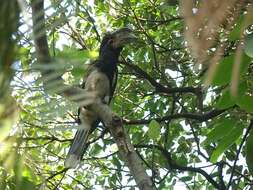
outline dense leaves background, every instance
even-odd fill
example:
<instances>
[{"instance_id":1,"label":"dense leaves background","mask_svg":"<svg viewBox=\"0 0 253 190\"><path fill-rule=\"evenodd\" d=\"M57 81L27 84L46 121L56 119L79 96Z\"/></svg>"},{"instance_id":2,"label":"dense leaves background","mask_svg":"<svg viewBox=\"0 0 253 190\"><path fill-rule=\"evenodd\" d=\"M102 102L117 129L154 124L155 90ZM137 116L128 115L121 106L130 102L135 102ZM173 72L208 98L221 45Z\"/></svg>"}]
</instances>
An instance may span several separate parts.
<instances>
[{"instance_id":1,"label":"dense leaves background","mask_svg":"<svg viewBox=\"0 0 253 190\"><path fill-rule=\"evenodd\" d=\"M135 30L139 40L123 50L119 67L119 80L112 106L113 111L124 119L124 126L130 135L131 139L144 163L149 175L157 189L175 189L179 186L188 189L224 189L229 186L233 189L250 189L252 185L253 161L252 149L253 145L252 124L253 101L252 64L253 51L252 20L247 22L247 27L244 31L245 40L241 38L240 28L245 15L250 13L242 9L230 31L220 31L220 35L226 42L226 51L220 60L210 86L204 88L203 83L206 77L207 66L203 65L198 69L194 58L190 55L184 35L185 26L179 10L178 1L79 1L55 1L45 1L46 24L47 34L51 55L54 59L52 66L58 70L68 84L79 85L86 70L86 65L96 58L100 40L105 32L125 26L129 26ZM8 12L12 13L13 27L3 28L4 20L1 20L1 35L1 39L9 39L0 45L2 54L2 47L10 49L5 54L14 60L3 59L1 54L1 73L0 112L1 126L0 161L1 189L130 189L135 187L135 183L124 163L117 153L117 148L111 136L101 127L91 136L89 149L80 167L76 170L64 169L63 162L75 130L78 105L47 91L43 87L40 73L41 67L36 62L30 22L31 10L29 3L20 8L21 14L19 18L15 1L5 2ZM242 51L237 96L232 96L229 88L238 45L241 41L244 45ZM16 100L16 104L6 98L8 84L12 91L12 97ZM15 121L15 115L13 110L19 111L18 121L14 124L9 122ZM196 7L202 3L197 1ZM17 21L19 27L14 27Z\"/></svg>"}]
</instances>

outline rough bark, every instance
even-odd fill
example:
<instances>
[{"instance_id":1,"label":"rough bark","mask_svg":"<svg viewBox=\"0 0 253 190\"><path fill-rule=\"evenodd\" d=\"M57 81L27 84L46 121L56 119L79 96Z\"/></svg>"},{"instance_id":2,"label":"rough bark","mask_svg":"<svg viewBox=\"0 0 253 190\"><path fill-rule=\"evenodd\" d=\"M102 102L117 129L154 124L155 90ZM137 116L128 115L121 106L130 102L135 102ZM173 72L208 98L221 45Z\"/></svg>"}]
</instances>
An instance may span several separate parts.
<instances>
[{"instance_id":1,"label":"rough bark","mask_svg":"<svg viewBox=\"0 0 253 190\"><path fill-rule=\"evenodd\" d=\"M124 160L135 180L139 189L144 190L146 190L153 189L151 180L149 176L147 174L144 167L143 163L138 155L135 150L134 147L131 142L129 136L126 132L123 127L121 118L120 118L114 114L108 105L104 104L99 101L95 102L97 103L92 104L91 108L96 112L98 113L100 117L103 121L113 137L117 145L122 159Z\"/></svg>"}]
</instances>

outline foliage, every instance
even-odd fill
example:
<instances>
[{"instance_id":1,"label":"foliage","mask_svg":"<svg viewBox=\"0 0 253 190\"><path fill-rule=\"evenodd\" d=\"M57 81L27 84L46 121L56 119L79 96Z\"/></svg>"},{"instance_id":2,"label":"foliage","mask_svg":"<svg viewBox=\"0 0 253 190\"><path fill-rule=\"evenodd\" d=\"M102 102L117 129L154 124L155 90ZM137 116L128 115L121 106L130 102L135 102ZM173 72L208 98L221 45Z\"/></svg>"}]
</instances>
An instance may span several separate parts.
<instances>
[{"instance_id":1,"label":"foliage","mask_svg":"<svg viewBox=\"0 0 253 190\"><path fill-rule=\"evenodd\" d=\"M252 21L245 30L245 45L242 51L237 96L232 95L229 88L238 45L241 41L240 27L245 14L243 9L230 31L220 31L220 36L225 35L226 46L224 56L220 59L210 87L202 88L208 70L204 66L198 71L195 67L195 60L186 47L187 42L184 38L184 24L177 1L138 1L134 0L124 1L80 1L82 0L45 1L48 39L51 55L54 59L53 67L58 69L67 84L80 85L87 66L96 57L100 41L104 32L128 25L135 30L140 40L124 49L119 66L119 78L115 95L112 104L113 111L123 118L124 126L128 132L155 186L159 189L175 189L180 185L188 189L213 189L230 185L234 189L249 189L252 184L252 130L253 122L251 122L253 109L252 46ZM30 5L23 10L18 31L12 36L19 41L14 43L17 54L12 65L14 77L11 81L12 95L16 100L19 111L19 119L8 132L8 136L0 144L0 189L130 189L135 187L135 183L118 152L113 140L102 126L91 135L89 148L80 167L75 170L64 169L63 163L76 127L77 112L78 106L59 96L48 92L43 87L39 68L34 55L34 48L31 36L31 28L26 25L25 14L30 12ZM1 134L3 129L1 124Z\"/></svg>"}]
</instances>

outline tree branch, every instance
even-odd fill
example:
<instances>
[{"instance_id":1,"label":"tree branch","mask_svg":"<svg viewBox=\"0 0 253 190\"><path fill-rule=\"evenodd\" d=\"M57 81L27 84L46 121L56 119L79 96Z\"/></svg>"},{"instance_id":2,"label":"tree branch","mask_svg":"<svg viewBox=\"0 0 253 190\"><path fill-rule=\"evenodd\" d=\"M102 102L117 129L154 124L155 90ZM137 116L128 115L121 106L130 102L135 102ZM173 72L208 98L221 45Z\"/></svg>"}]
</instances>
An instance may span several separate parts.
<instances>
[{"instance_id":1,"label":"tree branch","mask_svg":"<svg viewBox=\"0 0 253 190\"><path fill-rule=\"evenodd\" d=\"M187 93L200 94L201 90L201 88L199 87L177 87L175 88L167 87L157 82L156 80L143 70L141 68L134 64L132 64L126 61L122 62L121 63L125 65L138 74L143 78L147 80L155 89L157 93L175 94L176 93Z\"/></svg>"},{"instance_id":2,"label":"tree branch","mask_svg":"<svg viewBox=\"0 0 253 190\"><path fill-rule=\"evenodd\" d=\"M152 121L150 120L155 120L158 122L162 122L173 119L178 119L182 118L187 119L191 119L196 120L200 122L203 122L213 118L225 112L228 109L219 110L215 109L208 112L202 114L188 113L175 114L162 117L158 118L147 119L133 120L124 119L123 122L124 124L129 125L137 125L148 124Z\"/></svg>"},{"instance_id":3,"label":"tree branch","mask_svg":"<svg viewBox=\"0 0 253 190\"><path fill-rule=\"evenodd\" d=\"M226 188L225 183L223 177L222 173L223 175L223 168L225 163L221 161L222 162L218 162L217 164L218 168L218 175L220 184L218 185L220 186L219 189L220 190L225 190Z\"/></svg>"},{"instance_id":4,"label":"tree branch","mask_svg":"<svg viewBox=\"0 0 253 190\"><path fill-rule=\"evenodd\" d=\"M148 148L152 149L154 147L160 151L163 154L167 161L170 167L170 169L174 169L182 171L186 171L198 173L204 176L208 182L210 182L214 187L218 189L219 188L219 184L215 181L214 181L212 177L202 169L201 168L197 168L184 166L179 165L172 160L171 155L167 150L160 146L156 145L137 145L134 147L141 148Z\"/></svg>"},{"instance_id":5,"label":"tree branch","mask_svg":"<svg viewBox=\"0 0 253 190\"><path fill-rule=\"evenodd\" d=\"M98 102L94 102L91 106L91 109L96 112L103 121L105 125L110 131L118 147L118 150L123 160L125 161L129 168L131 173L133 176L136 182L139 189L144 190L154 189L152 187L152 182L150 178L146 173L143 163L140 158L137 154L132 144L128 135L125 131L123 127L122 122L120 118L114 115L109 106L99 101L96 101Z\"/></svg>"},{"instance_id":6,"label":"tree branch","mask_svg":"<svg viewBox=\"0 0 253 190\"><path fill-rule=\"evenodd\" d=\"M41 137L26 137L21 139L24 140L29 141L44 140L48 140L50 142L56 141L61 142L69 142L73 140L71 139L60 139L54 136L43 136Z\"/></svg>"},{"instance_id":7,"label":"tree branch","mask_svg":"<svg viewBox=\"0 0 253 190\"><path fill-rule=\"evenodd\" d=\"M57 172L56 172L47 178L46 181L48 181L53 178L57 176L58 175L59 175L68 171L68 168L65 168L61 170Z\"/></svg>"},{"instance_id":8,"label":"tree branch","mask_svg":"<svg viewBox=\"0 0 253 190\"><path fill-rule=\"evenodd\" d=\"M253 121L252 119L243 137L238 150L237 151L236 156L232 169L229 181L226 189L229 190L230 184L231 186L232 181L236 166L237 161L239 157L239 155L241 151L243 145L246 140L248 135L249 135L250 131L253 127Z\"/></svg>"}]
</instances>

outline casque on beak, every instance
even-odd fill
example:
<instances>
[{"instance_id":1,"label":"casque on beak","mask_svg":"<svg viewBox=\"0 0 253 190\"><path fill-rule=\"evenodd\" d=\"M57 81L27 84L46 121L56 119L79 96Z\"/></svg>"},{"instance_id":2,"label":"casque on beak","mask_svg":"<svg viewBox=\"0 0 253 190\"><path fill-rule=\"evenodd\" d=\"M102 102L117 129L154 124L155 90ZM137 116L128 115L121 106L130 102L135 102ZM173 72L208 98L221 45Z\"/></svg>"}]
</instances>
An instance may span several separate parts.
<instances>
[{"instance_id":1,"label":"casque on beak","mask_svg":"<svg viewBox=\"0 0 253 190\"><path fill-rule=\"evenodd\" d=\"M127 44L135 41L138 39L134 34L132 30L130 28L126 27L119 29L112 33L113 37L114 35L114 40L113 44L114 48L117 48L122 47Z\"/></svg>"}]
</instances>

